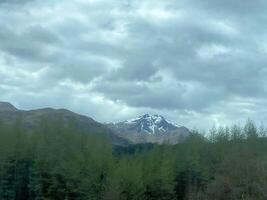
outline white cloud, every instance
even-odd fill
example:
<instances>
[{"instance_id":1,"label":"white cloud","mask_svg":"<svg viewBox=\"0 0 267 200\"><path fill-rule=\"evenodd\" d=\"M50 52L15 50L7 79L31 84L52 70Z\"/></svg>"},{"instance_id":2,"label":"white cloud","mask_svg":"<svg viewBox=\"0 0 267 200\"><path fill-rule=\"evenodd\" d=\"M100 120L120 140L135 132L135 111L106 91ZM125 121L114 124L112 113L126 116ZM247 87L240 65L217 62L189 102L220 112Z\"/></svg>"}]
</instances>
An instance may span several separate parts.
<instances>
[{"instance_id":1,"label":"white cloud","mask_svg":"<svg viewBox=\"0 0 267 200\"><path fill-rule=\"evenodd\" d=\"M210 44L212 45L205 45L203 46L199 49L197 51L198 56L202 59L211 59L215 57L216 56L224 56L226 54L231 53L232 50L228 47L227 47L220 45L214 44Z\"/></svg>"}]
</instances>

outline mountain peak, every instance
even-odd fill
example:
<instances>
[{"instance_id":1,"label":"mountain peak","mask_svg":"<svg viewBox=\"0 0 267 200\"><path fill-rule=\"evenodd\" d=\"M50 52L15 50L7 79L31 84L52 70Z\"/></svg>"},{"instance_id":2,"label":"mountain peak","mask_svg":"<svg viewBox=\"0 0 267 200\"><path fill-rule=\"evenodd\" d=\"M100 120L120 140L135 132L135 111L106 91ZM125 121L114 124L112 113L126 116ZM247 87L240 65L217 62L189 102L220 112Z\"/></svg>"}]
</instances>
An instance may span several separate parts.
<instances>
[{"instance_id":1,"label":"mountain peak","mask_svg":"<svg viewBox=\"0 0 267 200\"><path fill-rule=\"evenodd\" d=\"M0 112L11 111L16 111L19 109L16 108L11 104L7 102L0 102Z\"/></svg>"},{"instance_id":2,"label":"mountain peak","mask_svg":"<svg viewBox=\"0 0 267 200\"><path fill-rule=\"evenodd\" d=\"M153 115L149 114L145 114L138 117L121 122L121 124L129 125L130 126L134 129L136 129L138 133L154 134L159 133L166 133L174 130L180 127L166 120L163 116L155 114Z\"/></svg>"},{"instance_id":3,"label":"mountain peak","mask_svg":"<svg viewBox=\"0 0 267 200\"><path fill-rule=\"evenodd\" d=\"M140 120L154 121L159 122L162 120L165 120L164 117L163 117L159 115L155 115L146 114L142 115L138 117L124 121L126 123L132 123L137 121Z\"/></svg>"},{"instance_id":4,"label":"mountain peak","mask_svg":"<svg viewBox=\"0 0 267 200\"><path fill-rule=\"evenodd\" d=\"M157 124L163 121L166 121L164 122L174 125L172 126L180 127L180 126L174 123L169 121L162 116L163 115L153 114L154 115L150 114L146 114L142 115L138 117L124 121L126 123L130 123L135 122L139 120L143 120L152 121L156 123Z\"/></svg>"},{"instance_id":5,"label":"mountain peak","mask_svg":"<svg viewBox=\"0 0 267 200\"><path fill-rule=\"evenodd\" d=\"M160 115L155 114L153 115L149 114L145 114L141 117L143 118L152 119L164 119L164 117Z\"/></svg>"},{"instance_id":6,"label":"mountain peak","mask_svg":"<svg viewBox=\"0 0 267 200\"><path fill-rule=\"evenodd\" d=\"M134 143L148 143L146 142L155 143L160 143L167 142L173 144L183 141L185 137L189 134L189 130L185 127L179 126L165 119L163 116L155 114L151 115L152 114L145 114L135 118L120 122L116 123L112 123L107 126L120 136L124 137Z\"/></svg>"}]
</instances>

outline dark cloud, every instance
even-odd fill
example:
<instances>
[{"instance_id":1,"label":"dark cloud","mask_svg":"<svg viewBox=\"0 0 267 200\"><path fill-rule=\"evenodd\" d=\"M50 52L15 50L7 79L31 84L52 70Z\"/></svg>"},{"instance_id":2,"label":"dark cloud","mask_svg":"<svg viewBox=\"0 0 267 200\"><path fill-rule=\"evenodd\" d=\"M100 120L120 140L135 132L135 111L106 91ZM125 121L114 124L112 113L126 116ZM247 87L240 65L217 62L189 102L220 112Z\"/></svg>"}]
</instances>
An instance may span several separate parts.
<instances>
[{"instance_id":1,"label":"dark cloud","mask_svg":"<svg viewBox=\"0 0 267 200\"><path fill-rule=\"evenodd\" d=\"M9 0L1 0L0 5L0 97L26 108L51 105L49 106L67 107L92 116L101 121L113 119L115 114L117 120L146 112L160 113L189 126L217 123L227 123L240 120L249 116L260 121L267 119L267 115L263 113L266 105L264 100L267 96L266 85L267 81L266 58L267 51L266 18L267 1L263 0L248 1L216 0L181 0L138 1L134 0L116 1L77 0L73 1ZM103 110L108 112L103 117Z\"/></svg>"},{"instance_id":2,"label":"dark cloud","mask_svg":"<svg viewBox=\"0 0 267 200\"><path fill-rule=\"evenodd\" d=\"M24 33L23 33L22 37L26 39L31 40L34 42L37 42L45 44L51 44L60 42L60 40L58 36L51 31L50 31L43 27L39 25L35 25L28 27Z\"/></svg>"},{"instance_id":3,"label":"dark cloud","mask_svg":"<svg viewBox=\"0 0 267 200\"><path fill-rule=\"evenodd\" d=\"M23 4L27 3L31 1L35 1L33 0L0 0L0 4Z\"/></svg>"},{"instance_id":4,"label":"dark cloud","mask_svg":"<svg viewBox=\"0 0 267 200\"><path fill-rule=\"evenodd\" d=\"M59 40L56 35L45 29L40 26L31 26L26 28L25 30L16 31L15 32L11 26L3 26L0 32L0 46L1 50L5 53L30 62L47 62L53 60L55 57L54 53L48 48L50 48L49 44L59 42Z\"/></svg>"}]
</instances>

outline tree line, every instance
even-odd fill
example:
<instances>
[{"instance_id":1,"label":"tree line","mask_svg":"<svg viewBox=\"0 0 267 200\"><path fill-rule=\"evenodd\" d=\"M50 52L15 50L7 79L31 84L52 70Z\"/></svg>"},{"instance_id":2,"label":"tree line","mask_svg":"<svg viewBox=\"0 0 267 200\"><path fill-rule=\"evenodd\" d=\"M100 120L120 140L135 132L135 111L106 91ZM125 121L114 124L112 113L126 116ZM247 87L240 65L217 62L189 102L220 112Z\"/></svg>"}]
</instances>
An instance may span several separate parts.
<instances>
[{"instance_id":1,"label":"tree line","mask_svg":"<svg viewBox=\"0 0 267 200\"><path fill-rule=\"evenodd\" d=\"M267 199L267 146L266 131L263 126L257 127L252 120L248 120L245 126L234 125L230 127L213 127L206 138L199 131L193 130L185 142L181 144L173 145L164 144L160 145L149 144L133 145L126 147L113 147L106 135L90 133L76 128L75 122L67 124L60 118L52 120L48 117L41 120L35 128L31 131L26 130L22 120L18 119L14 125L0 123L0 200L45 200L49 199L62 200L155 200L225 200L237 199L244 200Z\"/></svg>"}]
</instances>

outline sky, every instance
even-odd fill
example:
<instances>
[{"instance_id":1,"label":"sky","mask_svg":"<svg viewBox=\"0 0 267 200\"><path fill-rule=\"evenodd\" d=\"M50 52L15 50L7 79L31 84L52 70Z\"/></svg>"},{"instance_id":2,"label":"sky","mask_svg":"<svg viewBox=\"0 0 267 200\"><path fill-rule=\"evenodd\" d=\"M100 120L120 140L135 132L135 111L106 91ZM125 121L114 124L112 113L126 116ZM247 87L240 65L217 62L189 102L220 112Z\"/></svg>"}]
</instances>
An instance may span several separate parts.
<instances>
[{"instance_id":1,"label":"sky","mask_svg":"<svg viewBox=\"0 0 267 200\"><path fill-rule=\"evenodd\" d=\"M267 0L261 0L153 0L41 0L0 0L0 101L7 101L22 109L28 110L44 107L66 108L91 117L100 122L121 121L146 113L159 114L178 124L193 128L208 128L214 125L225 125L235 123L243 123L248 117L258 122L267 123L267 18Z\"/></svg>"}]
</instances>

